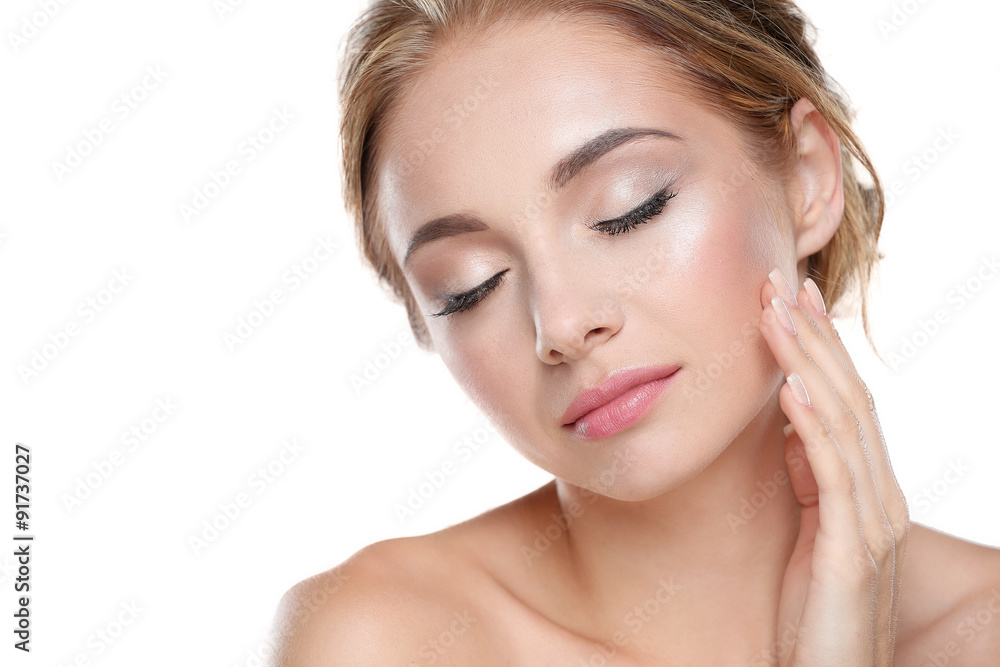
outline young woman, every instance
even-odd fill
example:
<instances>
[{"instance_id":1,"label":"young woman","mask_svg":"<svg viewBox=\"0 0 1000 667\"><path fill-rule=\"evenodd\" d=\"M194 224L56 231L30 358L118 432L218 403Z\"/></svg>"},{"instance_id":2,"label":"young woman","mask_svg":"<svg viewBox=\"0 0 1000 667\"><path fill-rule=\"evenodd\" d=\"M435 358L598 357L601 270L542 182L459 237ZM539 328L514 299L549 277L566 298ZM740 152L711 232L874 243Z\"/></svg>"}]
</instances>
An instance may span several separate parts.
<instances>
[{"instance_id":1,"label":"young woman","mask_svg":"<svg viewBox=\"0 0 1000 667\"><path fill-rule=\"evenodd\" d=\"M891 467L873 401L829 317L852 290L863 295L875 262L883 205L881 184L805 34L806 22L791 2L660 0L382 0L351 31L342 87L345 192L365 257L405 305L417 341L438 353L454 377L510 444L556 479L527 496L438 533L375 543L333 570L301 582L286 595L278 612L284 640L278 665L987 665L1000 661L1000 583L1000 552L913 524ZM316 592L336 589L325 603L302 611ZM754 499L750 511L732 512L739 498Z\"/></svg>"}]
</instances>

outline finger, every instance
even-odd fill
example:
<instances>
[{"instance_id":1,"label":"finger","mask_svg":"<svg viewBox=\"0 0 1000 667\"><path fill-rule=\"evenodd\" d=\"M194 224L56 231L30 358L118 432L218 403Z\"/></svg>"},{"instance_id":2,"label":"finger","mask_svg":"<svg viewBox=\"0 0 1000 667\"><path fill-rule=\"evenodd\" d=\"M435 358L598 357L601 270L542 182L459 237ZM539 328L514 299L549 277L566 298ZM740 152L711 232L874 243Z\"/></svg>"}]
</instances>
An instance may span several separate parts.
<instances>
[{"instance_id":1,"label":"finger","mask_svg":"<svg viewBox=\"0 0 1000 667\"><path fill-rule=\"evenodd\" d=\"M849 461L858 487L861 527L865 548L852 555L858 573L866 577L878 598L876 627L894 638L899 596L899 576L904 548L898 541L908 533L908 515L905 511L905 501L888 464L884 440L870 394L858 375L837 334L822 305L816 307L817 298L810 298L810 292L818 292L813 285L807 285L795 298L800 307L782 308L795 329L799 350L792 350L788 358L793 359L798 352L810 362L800 374L815 390L820 411ZM884 641L879 643L880 650L886 657L891 655L891 643ZM880 453L873 462L872 449ZM786 335L785 349L790 350ZM899 521L902 506L904 519Z\"/></svg>"},{"instance_id":2,"label":"finger","mask_svg":"<svg viewBox=\"0 0 1000 667\"><path fill-rule=\"evenodd\" d=\"M781 395L798 395L799 399L790 398L781 406L802 437L807 455L811 459L812 449L823 446L822 433L815 424L820 424L833 442L839 444L839 454L845 459L839 468L849 470L851 488L835 488L829 495L823 492L822 470L813 462L812 468L818 487L820 528L816 538L816 555L825 556L818 568L836 572L837 585L846 585L844 592L858 608L870 610L865 616L869 621L860 625L856 630L867 634L884 663L890 654L888 638L893 621L893 588L896 554L892 538L892 530L881 506L870 465L866 457L861 426L848 407L843 403L825 374L809 356L800 337L784 327L792 322L790 314L779 298L775 298L773 311L777 315L768 318L763 333L787 375L790 367L800 368L811 381L818 399L811 400L804 379L795 371L791 372ZM805 432L792 415L801 413L807 407L813 416L814 433ZM850 499L852 507L843 511L826 511L833 498ZM890 545L883 552L872 546L872 541ZM835 471L837 464L820 462ZM779 317L780 312L785 324L777 324Z\"/></svg>"},{"instance_id":3,"label":"finger","mask_svg":"<svg viewBox=\"0 0 1000 667\"><path fill-rule=\"evenodd\" d=\"M856 479L842 450L831 436L820 415L810 406L803 405L793 396L796 392L791 388L795 381L794 374L779 393L779 401L804 444L803 448L816 481L817 493L816 504L801 509L803 521L808 518L815 523L811 567L812 578L822 588L836 592L828 601L845 614L839 618L840 630L882 654L874 664L893 664L878 638L887 634L889 617L885 615L892 600L881 592L874 562L868 552L861 524L861 503L858 496ZM801 424L812 424L811 429L803 432Z\"/></svg>"},{"instance_id":4,"label":"finger","mask_svg":"<svg viewBox=\"0 0 1000 667\"><path fill-rule=\"evenodd\" d=\"M854 385L864 392L864 399L859 394L855 396L856 413L865 434L865 443L882 510L889 524L889 529L883 529L868 537L874 557L883 561L883 569L891 569L890 603L884 608L889 617L890 637L894 641L900 591L900 579L909 531L909 513L905 497L892 470L884 437L870 392L859 376L832 322L827 315L821 293L813 280L807 278L797 300L812 329L823 336L844 372L843 378L852 378ZM812 354L814 360L822 366L832 367L832 362L821 352ZM861 405L868 405L867 419L862 413ZM838 389L842 396L847 389Z\"/></svg>"},{"instance_id":5,"label":"finger","mask_svg":"<svg viewBox=\"0 0 1000 667\"><path fill-rule=\"evenodd\" d=\"M839 554L837 578L844 581L858 581L868 576L854 565L856 555L865 552L864 538L860 528L859 505L855 476L845 455L813 406L804 405L794 396L795 391L792 386L796 380L793 375L779 391L779 403L795 429L796 434L803 444L803 448L816 488L815 497L810 497L802 469L796 472L797 494L802 491L803 513L818 507L819 531L817 539L824 535L833 553Z\"/></svg>"},{"instance_id":6,"label":"finger","mask_svg":"<svg viewBox=\"0 0 1000 667\"><path fill-rule=\"evenodd\" d=\"M786 428L790 432L786 435L785 452L785 459L791 487L800 504L806 507L814 506L818 500L818 490L816 481L806 455L804 444L800 436L795 432L793 424L789 424Z\"/></svg>"},{"instance_id":7,"label":"finger","mask_svg":"<svg viewBox=\"0 0 1000 667\"><path fill-rule=\"evenodd\" d=\"M779 298L773 300L772 314L762 319L767 323L762 332L771 347L777 361L787 376L794 374L798 376L823 424L840 447L854 476L859 501L858 514L866 541L872 539L885 543L882 533L891 531L882 508L865 441L865 431L854 412L836 390L826 370L835 375L840 366L821 368L811 353L815 352L829 364L830 356L822 354L824 347L823 341L810 327L805 313L793 304L789 306ZM867 549L855 553L853 558L862 572L869 569ZM819 471L813 468L818 478ZM809 441L804 439L808 449Z\"/></svg>"},{"instance_id":8,"label":"finger","mask_svg":"<svg viewBox=\"0 0 1000 667\"><path fill-rule=\"evenodd\" d=\"M796 297L800 306L799 311L805 318L811 331L822 340L824 345L808 348L813 358L821 368L834 369L834 358L843 373L830 373L831 380L840 395L851 405L865 432L865 443L884 511L894 529L901 528L903 523L908 523L905 498L892 469L884 436L870 392L858 373L835 327L827 314L821 293L813 280L808 278Z\"/></svg>"},{"instance_id":9,"label":"finger","mask_svg":"<svg viewBox=\"0 0 1000 667\"><path fill-rule=\"evenodd\" d=\"M901 590L902 570L906 550L908 542L909 528L908 523L902 541L901 545L897 550L897 556L895 569L893 575L893 581L891 611L890 630L890 646L891 654L894 655Z\"/></svg>"}]
</instances>

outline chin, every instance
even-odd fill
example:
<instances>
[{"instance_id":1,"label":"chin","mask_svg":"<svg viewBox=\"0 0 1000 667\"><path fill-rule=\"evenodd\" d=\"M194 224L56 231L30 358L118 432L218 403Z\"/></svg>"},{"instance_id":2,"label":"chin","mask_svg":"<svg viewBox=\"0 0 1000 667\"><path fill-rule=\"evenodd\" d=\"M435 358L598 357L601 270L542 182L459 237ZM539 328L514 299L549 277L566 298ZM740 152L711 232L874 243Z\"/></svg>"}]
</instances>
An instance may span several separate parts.
<instances>
[{"instance_id":1,"label":"chin","mask_svg":"<svg viewBox=\"0 0 1000 667\"><path fill-rule=\"evenodd\" d=\"M628 436L625 432L614 443L607 441L599 461L594 461L587 471L563 479L575 485L616 500L636 502L655 498L681 486L697 476L725 450L725 445L716 449L711 443L676 432L668 427Z\"/></svg>"}]
</instances>

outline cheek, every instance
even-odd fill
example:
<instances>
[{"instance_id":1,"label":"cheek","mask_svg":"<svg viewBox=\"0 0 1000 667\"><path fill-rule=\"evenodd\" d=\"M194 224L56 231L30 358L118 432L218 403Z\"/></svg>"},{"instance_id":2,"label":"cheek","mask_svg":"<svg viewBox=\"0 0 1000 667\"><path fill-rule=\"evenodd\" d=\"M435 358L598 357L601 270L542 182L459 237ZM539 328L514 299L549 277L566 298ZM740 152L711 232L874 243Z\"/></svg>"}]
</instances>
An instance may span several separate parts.
<instances>
[{"instance_id":1,"label":"cheek","mask_svg":"<svg viewBox=\"0 0 1000 667\"><path fill-rule=\"evenodd\" d=\"M532 348L525 349L523 340L513 341L483 330L481 337L465 332L460 336L453 336L442 347L441 358L466 394L499 433L516 451L542 469L552 471L560 469L558 449L552 447L549 435L542 424L552 416L545 414L539 404L545 401L533 400L542 396L538 374L530 366L539 363Z\"/></svg>"},{"instance_id":2,"label":"cheek","mask_svg":"<svg viewBox=\"0 0 1000 667\"><path fill-rule=\"evenodd\" d=\"M514 341L509 340L500 327L484 325L480 327L474 326L464 327L458 330L443 326L437 328L435 340L440 342L436 349L443 362L464 392L480 410L507 438L511 425L525 418L520 404L529 389L526 385L530 380L524 366L525 350L514 350ZM490 322L490 318L483 318L484 323Z\"/></svg>"},{"instance_id":3,"label":"cheek","mask_svg":"<svg viewBox=\"0 0 1000 667\"><path fill-rule=\"evenodd\" d=\"M758 201L757 205L731 207L727 223L713 241L716 249L714 281L710 283L718 298L714 316L717 332L706 339L710 346L704 347L702 361L709 377L720 375L720 390L727 396L742 396L753 403L748 414L756 413L781 379L781 371L767 343L760 332L759 324L763 309L760 295L772 267L785 265L780 238L780 221L775 219L769 208ZM753 201L749 192L744 202Z\"/></svg>"},{"instance_id":4,"label":"cheek","mask_svg":"<svg viewBox=\"0 0 1000 667\"><path fill-rule=\"evenodd\" d=\"M678 224L665 233L663 270L656 273L639 299L642 309L656 319L654 330L666 331L671 340L661 354L661 360L690 365L701 389L716 385L735 391L740 383L759 383L762 390L771 382L776 363L758 328L761 313L760 294L771 268L786 264L780 232L781 221L775 220L756 192L741 191L738 195L685 211L677 217Z\"/></svg>"},{"instance_id":5,"label":"cheek","mask_svg":"<svg viewBox=\"0 0 1000 667\"><path fill-rule=\"evenodd\" d=\"M773 253L764 250L772 244L762 241L759 237L767 223L763 216L733 202L728 205L693 205L682 211L667 225L659 239L652 241L650 253L659 251L660 270L650 272L651 279L643 291L642 302L655 303L659 306L651 310L664 320L668 330L687 337L713 335L728 328L720 326L723 322L741 318L747 320L760 310L758 291L769 270L762 269Z\"/></svg>"}]
</instances>

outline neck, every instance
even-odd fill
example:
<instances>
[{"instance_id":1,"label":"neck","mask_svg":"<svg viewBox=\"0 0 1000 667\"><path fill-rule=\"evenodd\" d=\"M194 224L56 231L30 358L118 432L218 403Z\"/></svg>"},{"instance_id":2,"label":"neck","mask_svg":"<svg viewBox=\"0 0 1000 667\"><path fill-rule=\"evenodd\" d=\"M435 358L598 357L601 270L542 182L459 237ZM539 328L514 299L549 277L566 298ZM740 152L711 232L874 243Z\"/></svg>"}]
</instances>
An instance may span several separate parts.
<instances>
[{"instance_id":1,"label":"neck","mask_svg":"<svg viewBox=\"0 0 1000 667\"><path fill-rule=\"evenodd\" d=\"M789 422L779 407L776 393L759 414L715 461L692 479L666 493L644 501L623 501L590 493L557 477L552 500L570 521L564 537L572 586L579 593L581 609L602 610L600 619L594 619L599 635L608 636L620 629L633 645L655 651L655 646L697 645L699 635L721 651L753 657L772 643L776 634L775 619L783 576L798 533L799 506L787 477L782 427ZM656 631L641 631L647 625Z\"/></svg>"}]
</instances>

